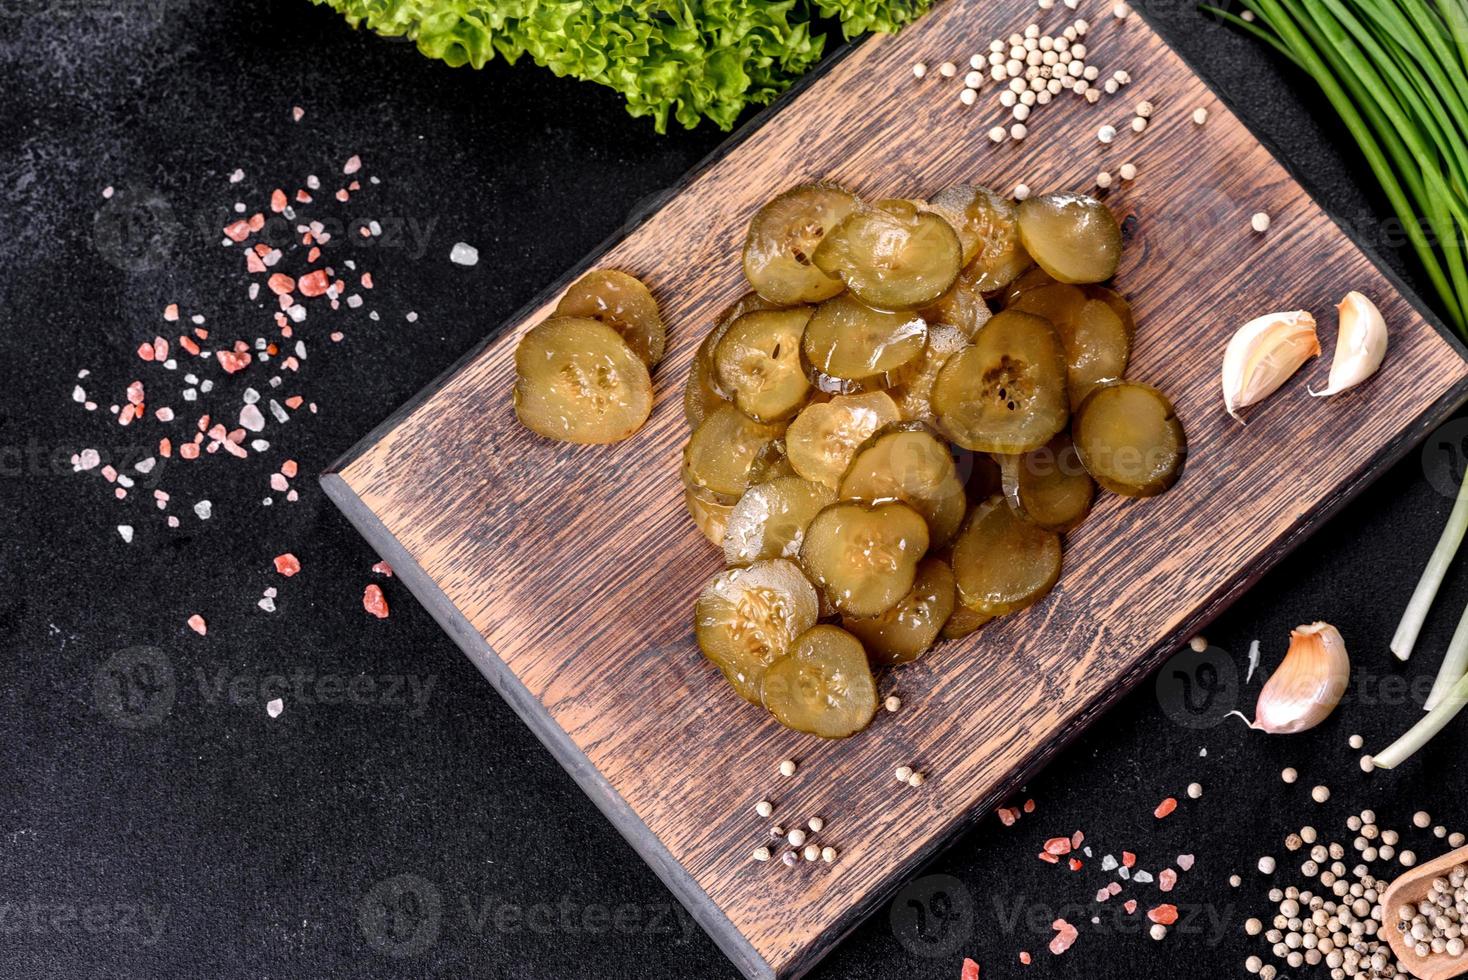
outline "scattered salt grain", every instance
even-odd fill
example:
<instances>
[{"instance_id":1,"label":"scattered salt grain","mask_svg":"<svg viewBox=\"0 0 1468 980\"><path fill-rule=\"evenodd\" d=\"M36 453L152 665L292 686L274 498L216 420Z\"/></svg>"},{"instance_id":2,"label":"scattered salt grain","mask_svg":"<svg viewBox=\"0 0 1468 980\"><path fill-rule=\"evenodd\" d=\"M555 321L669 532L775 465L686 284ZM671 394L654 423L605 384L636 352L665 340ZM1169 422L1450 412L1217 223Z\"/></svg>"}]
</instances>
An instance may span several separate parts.
<instances>
[{"instance_id":1,"label":"scattered salt grain","mask_svg":"<svg viewBox=\"0 0 1468 980\"><path fill-rule=\"evenodd\" d=\"M461 266L472 267L478 263L479 258L478 249L464 242L458 242L451 248L450 261Z\"/></svg>"},{"instance_id":2,"label":"scattered salt grain","mask_svg":"<svg viewBox=\"0 0 1468 980\"><path fill-rule=\"evenodd\" d=\"M134 536L134 528L129 525L117 525L117 530L122 539L127 543L132 543Z\"/></svg>"},{"instance_id":3,"label":"scattered salt grain","mask_svg":"<svg viewBox=\"0 0 1468 980\"><path fill-rule=\"evenodd\" d=\"M261 432L265 425L265 418L255 403L246 403L239 415L239 424L244 428L252 432Z\"/></svg>"},{"instance_id":4,"label":"scattered salt grain","mask_svg":"<svg viewBox=\"0 0 1468 980\"><path fill-rule=\"evenodd\" d=\"M279 698L274 698L269 701L266 706L267 713L272 719L277 718L283 713L284 707L283 699Z\"/></svg>"},{"instance_id":5,"label":"scattered salt grain","mask_svg":"<svg viewBox=\"0 0 1468 980\"><path fill-rule=\"evenodd\" d=\"M204 499L195 503L193 509L200 520L208 520L212 515L212 505L211 501Z\"/></svg>"},{"instance_id":6,"label":"scattered salt grain","mask_svg":"<svg viewBox=\"0 0 1468 980\"><path fill-rule=\"evenodd\" d=\"M202 637L207 634L207 625L202 616L196 613L190 616L187 621L187 625L195 632Z\"/></svg>"}]
</instances>

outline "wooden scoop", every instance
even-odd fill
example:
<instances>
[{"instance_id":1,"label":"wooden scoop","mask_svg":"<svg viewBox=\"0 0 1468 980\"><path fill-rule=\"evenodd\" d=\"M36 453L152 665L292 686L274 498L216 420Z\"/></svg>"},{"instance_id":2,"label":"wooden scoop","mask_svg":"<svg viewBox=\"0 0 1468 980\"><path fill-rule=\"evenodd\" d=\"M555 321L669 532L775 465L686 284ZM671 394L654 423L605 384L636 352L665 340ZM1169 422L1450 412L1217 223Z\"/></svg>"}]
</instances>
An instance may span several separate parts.
<instances>
[{"instance_id":1,"label":"wooden scoop","mask_svg":"<svg viewBox=\"0 0 1468 980\"><path fill-rule=\"evenodd\" d=\"M1383 927L1389 944L1400 964L1419 980L1445 980L1468 973L1468 952L1455 958L1445 953L1417 956L1414 943L1409 934L1400 933L1396 925L1399 920L1399 910L1404 904L1420 902L1429 892L1433 878L1446 876L1454 867L1468 863L1468 846L1451 852L1435 860L1405 872L1388 887L1382 899L1385 923Z\"/></svg>"}]
</instances>

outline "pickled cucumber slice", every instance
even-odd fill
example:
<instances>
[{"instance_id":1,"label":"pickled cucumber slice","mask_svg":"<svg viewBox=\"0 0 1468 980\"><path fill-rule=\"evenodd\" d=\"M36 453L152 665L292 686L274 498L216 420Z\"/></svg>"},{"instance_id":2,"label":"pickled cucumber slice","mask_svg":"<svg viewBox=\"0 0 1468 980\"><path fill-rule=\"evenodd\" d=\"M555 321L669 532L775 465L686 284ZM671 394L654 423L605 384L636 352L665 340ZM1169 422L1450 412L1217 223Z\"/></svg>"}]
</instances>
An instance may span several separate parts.
<instances>
[{"instance_id":1,"label":"pickled cucumber slice","mask_svg":"<svg viewBox=\"0 0 1468 980\"><path fill-rule=\"evenodd\" d=\"M826 507L808 525L799 558L808 575L843 614L855 616L877 616L893 607L912 587L918 563L927 551L929 540L927 525L921 515L906 504L894 502L878 504L844 501Z\"/></svg>"},{"instance_id":2,"label":"pickled cucumber slice","mask_svg":"<svg viewBox=\"0 0 1468 980\"><path fill-rule=\"evenodd\" d=\"M844 499L872 502L899 501L908 505L922 515L928 526L930 544L938 548L952 538L962 523L967 507L967 498L947 444L921 422L904 422L892 425L873 436L855 455L840 484L839 495Z\"/></svg>"},{"instance_id":3,"label":"pickled cucumber slice","mask_svg":"<svg viewBox=\"0 0 1468 980\"><path fill-rule=\"evenodd\" d=\"M807 405L790 425L785 435L786 450L792 469L805 479L821 483L833 489L837 487L858 447L883 427L899 420L898 408L888 394L878 391L864 394L836 396L828 402Z\"/></svg>"},{"instance_id":4,"label":"pickled cucumber slice","mask_svg":"<svg viewBox=\"0 0 1468 980\"><path fill-rule=\"evenodd\" d=\"M923 210L927 210L928 206L926 202L914 199L894 198L888 198L876 202L873 207L886 211L901 218L910 219L914 218Z\"/></svg>"},{"instance_id":5,"label":"pickled cucumber slice","mask_svg":"<svg viewBox=\"0 0 1468 980\"><path fill-rule=\"evenodd\" d=\"M890 392L904 420L932 423L936 417L931 404L931 395L939 372L949 357L968 346L970 337L957 327L941 324L929 327L927 342L921 360L909 379L893 387Z\"/></svg>"},{"instance_id":6,"label":"pickled cucumber slice","mask_svg":"<svg viewBox=\"0 0 1468 980\"><path fill-rule=\"evenodd\" d=\"M1019 238L1017 209L1013 201L985 187L974 185L955 185L937 194L930 203L929 208L944 217L957 233L963 249L964 278L979 292L990 292L1006 286L1033 264Z\"/></svg>"},{"instance_id":7,"label":"pickled cucumber slice","mask_svg":"<svg viewBox=\"0 0 1468 980\"><path fill-rule=\"evenodd\" d=\"M1186 436L1172 404L1162 393L1148 385L1123 380L1097 387L1078 408L1072 432L1080 459L1097 483L1114 493L1135 497L1155 496L1170 488L1180 478L1187 451Z\"/></svg>"},{"instance_id":8,"label":"pickled cucumber slice","mask_svg":"<svg viewBox=\"0 0 1468 980\"><path fill-rule=\"evenodd\" d=\"M947 563L934 557L920 562L913 589L891 609L878 617L862 618L848 617L843 620L844 627L861 641L872 664L884 667L914 661L935 643L956 606L955 577Z\"/></svg>"},{"instance_id":9,"label":"pickled cucumber slice","mask_svg":"<svg viewBox=\"0 0 1468 980\"><path fill-rule=\"evenodd\" d=\"M685 481L683 486L685 506L690 516L702 534L714 545L722 547L724 541L728 519L734 505L721 502L711 494L690 485Z\"/></svg>"},{"instance_id":10,"label":"pickled cucumber slice","mask_svg":"<svg viewBox=\"0 0 1468 980\"><path fill-rule=\"evenodd\" d=\"M819 605L815 590L794 562L773 560L721 572L706 584L695 606L695 636L704 656L720 669L741 697L759 704L761 681L767 667L789 651L797 638L815 624Z\"/></svg>"},{"instance_id":11,"label":"pickled cucumber slice","mask_svg":"<svg viewBox=\"0 0 1468 980\"><path fill-rule=\"evenodd\" d=\"M731 403L731 399L719 386L714 363L714 352L718 343L735 320L746 313L775 307L756 293L751 292L745 294L724 310L717 319L713 328L700 345L695 355L685 387L684 404L685 416L691 428L696 429L706 416L719 406Z\"/></svg>"},{"instance_id":12,"label":"pickled cucumber slice","mask_svg":"<svg viewBox=\"0 0 1468 980\"><path fill-rule=\"evenodd\" d=\"M1080 523L1089 511L1094 495L1094 482L1082 464L1069 435L1062 432L1040 449L1024 454L999 456L1005 498L1017 515L1037 526L1057 532L1068 531Z\"/></svg>"},{"instance_id":13,"label":"pickled cucumber slice","mask_svg":"<svg viewBox=\"0 0 1468 980\"><path fill-rule=\"evenodd\" d=\"M801 356L811 382L820 390L833 394L847 394L887 387L899 380L918 365L926 342L927 324L916 314L887 312L874 309L848 295L842 295L819 305L807 324L801 344Z\"/></svg>"},{"instance_id":14,"label":"pickled cucumber slice","mask_svg":"<svg viewBox=\"0 0 1468 980\"><path fill-rule=\"evenodd\" d=\"M1090 286L1084 288L1065 284L1055 284L1028 289L1007 308L1042 316L1054 326L1065 350L1069 401L1073 410L1099 384L1122 377L1129 362L1132 334L1129 306L1111 290Z\"/></svg>"},{"instance_id":15,"label":"pickled cucumber slice","mask_svg":"<svg viewBox=\"0 0 1468 980\"><path fill-rule=\"evenodd\" d=\"M1059 331L1073 320L1088 298L1083 287L1055 282L1047 284L1034 285L1017 294L1005 308L1011 310L1028 313L1045 318Z\"/></svg>"},{"instance_id":16,"label":"pickled cucumber slice","mask_svg":"<svg viewBox=\"0 0 1468 980\"><path fill-rule=\"evenodd\" d=\"M522 425L545 437L579 444L601 444L619 441L632 435L646 420L652 409L653 391L647 367L614 329L596 320L578 317L553 317L527 331L517 347L515 357L517 379L513 395L515 411Z\"/></svg>"},{"instance_id":17,"label":"pickled cucumber slice","mask_svg":"<svg viewBox=\"0 0 1468 980\"><path fill-rule=\"evenodd\" d=\"M555 315L584 317L601 321L616 330L650 369L662 359L666 342L666 330L657 303L644 283L629 274L613 269L592 271L571 285L556 307Z\"/></svg>"},{"instance_id":18,"label":"pickled cucumber slice","mask_svg":"<svg viewBox=\"0 0 1468 980\"><path fill-rule=\"evenodd\" d=\"M746 277L754 289L768 301L781 306L822 301L840 293L844 287L839 277L827 274L813 264L812 257L824 238L859 206L856 197L838 187L824 184L810 184L796 187L781 194L762 207L752 219L743 254L743 264Z\"/></svg>"},{"instance_id":19,"label":"pickled cucumber slice","mask_svg":"<svg viewBox=\"0 0 1468 980\"><path fill-rule=\"evenodd\" d=\"M1042 286L1055 284L1058 282L1040 267L1035 266L1025 272L1005 289L1000 294L1002 301L1001 305L1006 308L1012 305L1018 297L1028 290Z\"/></svg>"},{"instance_id":20,"label":"pickled cucumber slice","mask_svg":"<svg viewBox=\"0 0 1468 980\"><path fill-rule=\"evenodd\" d=\"M932 305L923 309L920 314L930 325L945 324L960 330L971 340L992 316L992 311L982 295L964 275L960 275L959 279Z\"/></svg>"},{"instance_id":21,"label":"pickled cucumber slice","mask_svg":"<svg viewBox=\"0 0 1468 980\"><path fill-rule=\"evenodd\" d=\"M953 566L961 602L974 612L994 616L1003 615L1026 607L1044 598L1058 579L1061 567L1061 548L1059 534L1035 526L1017 516L1003 499L996 496L975 506L953 549Z\"/></svg>"},{"instance_id":22,"label":"pickled cucumber slice","mask_svg":"<svg viewBox=\"0 0 1468 980\"><path fill-rule=\"evenodd\" d=\"M787 476L750 487L729 514L723 541L726 561L730 566L747 565L760 560L797 557L806 527L819 511L836 500L836 495L830 487L794 476Z\"/></svg>"},{"instance_id":23,"label":"pickled cucumber slice","mask_svg":"<svg viewBox=\"0 0 1468 980\"><path fill-rule=\"evenodd\" d=\"M978 451L1007 453L1026 452L1040 447L1064 427L1068 419L1067 374L1061 343L1047 320L1029 314L1008 310L996 315L977 336L974 345L950 357L940 371L931 397L939 428L962 447Z\"/></svg>"},{"instance_id":24,"label":"pickled cucumber slice","mask_svg":"<svg viewBox=\"0 0 1468 980\"><path fill-rule=\"evenodd\" d=\"M1053 193L1027 199L1018 207L1018 224L1021 241L1036 263L1055 279L1064 283L1097 283L1110 279L1115 274L1122 250L1121 230L1113 214L1102 202L1085 194Z\"/></svg>"},{"instance_id":25,"label":"pickled cucumber slice","mask_svg":"<svg viewBox=\"0 0 1468 980\"><path fill-rule=\"evenodd\" d=\"M736 407L757 421L773 422L792 418L809 397L810 387L801 363L801 340L812 311L807 305L785 310L768 310L746 313L735 320L717 343L714 353L715 372L721 389L730 393Z\"/></svg>"},{"instance_id":26,"label":"pickled cucumber slice","mask_svg":"<svg viewBox=\"0 0 1468 980\"><path fill-rule=\"evenodd\" d=\"M957 602L951 615L940 633L942 639L955 640L968 636L996 617L990 615L976 612Z\"/></svg>"},{"instance_id":27,"label":"pickled cucumber slice","mask_svg":"<svg viewBox=\"0 0 1468 980\"><path fill-rule=\"evenodd\" d=\"M818 625L799 637L788 655L772 663L764 672L762 684L762 703L780 723L790 729L827 738L843 738L863 730L873 719L877 706L877 688L861 643L846 631L832 625Z\"/></svg>"},{"instance_id":28,"label":"pickled cucumber slice","mask_svg":"<svg viewBox=\"0 0 1468 980\"><path fill-rule=\"evenodd\" d=\"M722 502L732 504L752 485L779 475L778 468L784 454L779 439L784 430L783 424L765 424L754 421L730 404L714 411L694 432L684 450L683 476L689 485L706 492Z\"/></svg>"},{"instance_id":29,"label":"pickled cucumber slice","mask_svg":"<svg viewBox=\"0 0 1468 980\"><path fill-rule=\"evenodd\" d=\"M913 310L934 302L954 283L962 267L962 247L955 232L944 219L931 212L920 212L907 216L876 208L855 210L827 235L814 254L814 263L826 274L840 278L855 297L866 305L883 310Z\"/></svg>"},{"instance_id":30,"label":"pickled cucumber slice","mask_svg":"<svg viewBox=\"0 0 1468 980\"><path fill-rule=\"evenodd\" d=\"M1122 318L1111 303L1103 299L1087 299L1068 326L1059 329L1066 352L1068 371L1068 391L1072 409L1077 408L1096 387L1123 377L1129 363L1132 335L1128 322Z\"/></svg>"}]
</instances>

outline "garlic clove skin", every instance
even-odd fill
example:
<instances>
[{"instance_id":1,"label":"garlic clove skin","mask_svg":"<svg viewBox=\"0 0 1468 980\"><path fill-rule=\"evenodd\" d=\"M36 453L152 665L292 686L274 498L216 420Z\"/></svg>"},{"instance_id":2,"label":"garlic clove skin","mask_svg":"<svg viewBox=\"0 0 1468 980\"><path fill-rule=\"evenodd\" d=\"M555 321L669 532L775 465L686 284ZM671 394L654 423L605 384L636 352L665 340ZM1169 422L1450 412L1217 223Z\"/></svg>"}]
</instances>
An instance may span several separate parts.
<instances>
[{"instance_id":1,"label":"garlic clove skin","mask_svg":"<svg viewBox=\"0 0 1468 980\"><path fill-rule=\"evenodd\" d=\"M1226 411L1242 423L1238 410L1258 403L1282 386L1308 359L1321 353L1314 316L1306 310L1266 314L1248 322L1233 335L1225 351L1221 376L1221 381Z\"/></svg>"},{"instance_id":2,"label":"garlic clove skin","mask_svg":"<svg viewBox=\"0 0 1468 980\"><path fill-rule=\"evenodd\" d=\"M1289 649L1283 661L1260 692L1252 727L1273 734L1293 734L1313 728L1326 719L1339 703L1349 683L1350 662L1344 642L1338 630L1328 623L1317 622L1292 629Z\"/></svg>"},{"instance_id":3,"label":"garlic clove skin","mask_svg":"<svg viewBox=\"0 0 1468 980\"><path fill-rule=\"evenodd\" d=\"M1316 397L1332 396L1359 384L1376 372L1383 360L1387 349L1388 333L1384 319L1378 307L1360 292L1351 291L1338 306L1339 329L1327 388L1321 391L1310 390L1309 394Z\"/></svg>"}]
</instances>

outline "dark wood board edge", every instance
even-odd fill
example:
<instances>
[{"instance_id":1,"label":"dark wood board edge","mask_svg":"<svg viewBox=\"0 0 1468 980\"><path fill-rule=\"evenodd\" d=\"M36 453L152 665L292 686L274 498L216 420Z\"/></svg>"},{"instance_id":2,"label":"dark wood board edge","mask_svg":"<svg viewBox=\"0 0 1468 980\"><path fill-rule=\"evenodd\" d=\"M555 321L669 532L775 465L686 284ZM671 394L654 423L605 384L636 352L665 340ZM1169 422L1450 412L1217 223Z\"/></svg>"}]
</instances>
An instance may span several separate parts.
<instances>
[{"instance_id":1,"label":"dark wood board edge","mask_svg":"<svg viewBox=\"0 0 1468 980\"><path fill-rule=\"evenodd\" d=\"M652 215L661 205L726 156L855 47L847 42L772 104L754 116L627 225L600 243L580 262L536 296L363 437L321 475L322 487L427 609L743 974L753 980L798 980L916 873L935 859L1091 725L1095 719L1150 675L1169 655L1225 610L1234 600L1468 401L1468 380L1460 381L1394 441L1383 447L1355 478L1343 485L1307 519L1301 518L1269 555L1224 584L1179 627L1137 659L1121 677L1073 715L1049 740L1013 769L988 796L950 817L925 847L894 867L863 901L851 907L778 973L766 962L616 792L582 752L342 478L338 474L395 427L503 334L504 327L521 321L594 265L597 259ZM1380 255L1316 196L1309 182L1203 70L1172 45L1167 46L1243 126L1459 356L1468 359L1464 343ZM1166 44L1164 34L1144 15L1150 29Z\"/></svg>"},{"instance_id":2,"label":"dark wood board edge","mask_svg":"<svg viewBox=\"0 0 1468 980\"><path fill-rule=\"evenodd\" d=\"M1278 562L1419 443L1435 427L1468 402L1468 378L1444 394L1414 425L1379 451L1354 479L1341 487L1311 515L1301 518L1266 559L1231 578L1175 630L1140 657L1121 677L1077 712L1045 743L1012 770L989 795L955 814L932 837L929 845L894 867L865 899L836 920L789 965L778 972L765 961L635 813L475 629L338 473L321 475L324 491L474 664L733 963L750 980L795 980L806 973L909 879L954 844L1092 724L1095 719L1149 676L1163 660L1206 626Z\"/></svg>"},{"instance_id":3,"label":"dark wood board edge","mask_svg":"<svg viewBox=\"0 0 1468 980\"><path fill-rule=\"evenodd\" d=\"M1171 655L1199 633L1259 579L1418 444L1435 428L1468 402L1468 377L1442 396L1412 427L1382 448L1362 470L1307 517L1303 517L1284 535L1271 553L1224 584L1178 627L1138 658L1114 683L1094 697L998 784L998 788L968 808L954 815L930 836L930 843L896 866L865 898L835 921L788 969L779 974L781 980L800 978L881 905L890 900L905 882L929 865L1021 787L1125 695L1131 692Z\"/></svg>"},{"instance_id":4,"label":"dark wood board edge","mask_svg":"<svg viewBox=\"0 0 1468 980\"><path fill-rule=\"evenodd\" d=\"M430 614L461 649L584 792L731 961L749 980L777 980L775 971L623 799L573 740L498 656L479 633L338 473L325 473L319 478L324 491Z\"/></svg>"}]
</instances>

